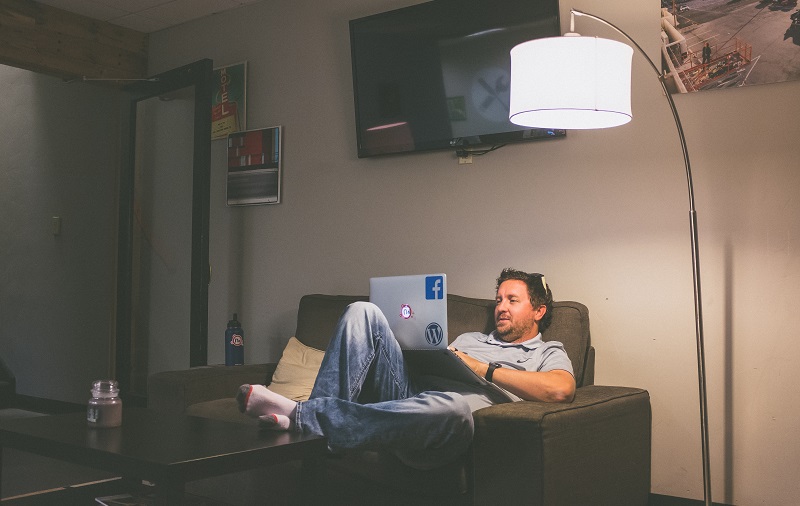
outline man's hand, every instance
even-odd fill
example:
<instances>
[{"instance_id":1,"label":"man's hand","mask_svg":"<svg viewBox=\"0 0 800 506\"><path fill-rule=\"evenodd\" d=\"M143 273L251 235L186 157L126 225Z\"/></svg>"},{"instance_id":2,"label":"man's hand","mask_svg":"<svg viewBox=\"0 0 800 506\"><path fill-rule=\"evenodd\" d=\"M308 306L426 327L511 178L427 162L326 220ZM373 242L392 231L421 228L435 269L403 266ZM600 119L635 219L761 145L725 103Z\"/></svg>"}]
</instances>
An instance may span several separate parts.
<instances>
[{"instance_id":1,"label":"man's hand","mask_svg":"<svg viewBox=\"0 0 800 506\"><path fill-rule=\"evenodd\" d=\"M569 372L562 370L556 370L544 372L527 371L504 367L499 367L493 372L492 382L525 400L552 402L571 402L574 397L576 387L574 377ZM450 346L450 349L480 377L485 377L489 364L480 361Z\"/></svg>"},{"instance_id":2,"label":"man's hand","mask_svg":"<svg viewBox=\"0 0 800 506\"><path fill-rule=\"evenodd\" d=\"M486 373L488 369L488 364L481 362L466 354L452 347L448 348L454 353L466 364L475 372L475 374L481 377L485 377Z\"/></svg>"}]
</instances>

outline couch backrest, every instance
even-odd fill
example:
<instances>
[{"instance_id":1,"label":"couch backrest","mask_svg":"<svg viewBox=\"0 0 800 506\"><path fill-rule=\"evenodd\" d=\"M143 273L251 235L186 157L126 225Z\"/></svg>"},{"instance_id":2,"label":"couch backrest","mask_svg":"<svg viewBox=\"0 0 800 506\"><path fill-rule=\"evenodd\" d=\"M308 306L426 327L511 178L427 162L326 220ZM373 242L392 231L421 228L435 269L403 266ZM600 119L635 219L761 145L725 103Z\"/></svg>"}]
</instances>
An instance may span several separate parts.
<instances>
[{"instance_id":1,"label":"couch backrest","mask_svg":"<svg viewBox=\"0 0 800 506\"><path fill-rule=\"evenodd\" d=\"M300 301L295 337L308 346L321 350L325 350L334 331L339 318L347 306L356 301L364 301L369 300L366 296L328 295L312 294L303 296Z\"/></svg>"},{"instance_id":2,"label":"couch backrest","mask_svg":"<svg viewBox=\"0 0 800 506\"><path fill-rule=\"evenodd\" d=\"M543 334L543 340L548 341L554 340L562 342L573 364L577 386L593 383L594 357L590 339L588 309L582 303L567 301L559 301L553 303L553 319L550 326ZM302 342L311 347L322 350L326 349L337 322L344 309L352 302L368 300L367 296L330 295L312 294L303 296L300 302L295 336ZM479 331L488 333L494 330L494 300L471 298L448 294L448 338L451 343L457 336L466 332Z\"/></svg>"}]
</instances>

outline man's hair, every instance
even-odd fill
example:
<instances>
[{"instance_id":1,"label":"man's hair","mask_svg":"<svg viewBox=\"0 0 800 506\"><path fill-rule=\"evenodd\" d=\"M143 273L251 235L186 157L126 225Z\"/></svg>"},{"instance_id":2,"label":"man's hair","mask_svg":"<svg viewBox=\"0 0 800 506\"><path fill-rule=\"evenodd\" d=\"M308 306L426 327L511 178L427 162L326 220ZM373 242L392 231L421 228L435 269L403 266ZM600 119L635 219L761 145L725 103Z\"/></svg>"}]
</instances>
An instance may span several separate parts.
<instances>
[{"instance_id":1,"label":"man's hair","mask_svg":"<svg viewBox=\"0 0 800 506\"><path fill-rule=\"evenodd\" d=\"M511 268L504 268L497 280L496 290L504 282L510 280L517 280L522 281L526 284L529 297L531 303L534 308L545 306L546 310L545 314L539 322L539 330L542 332L548 328L552 320L553 308L552 306L553 300L552 292L547 284L543 275L538 273L528 273Z\"/></svg>"}]
</instances>

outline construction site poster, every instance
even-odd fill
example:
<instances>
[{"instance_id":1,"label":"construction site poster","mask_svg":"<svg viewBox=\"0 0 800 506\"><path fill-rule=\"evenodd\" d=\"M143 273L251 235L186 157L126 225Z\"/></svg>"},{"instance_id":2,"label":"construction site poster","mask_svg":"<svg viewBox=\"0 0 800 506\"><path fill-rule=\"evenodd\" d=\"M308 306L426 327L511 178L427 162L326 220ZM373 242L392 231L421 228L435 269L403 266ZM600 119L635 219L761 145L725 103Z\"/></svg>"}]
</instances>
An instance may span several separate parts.
<instances>
[{"instance_id":1,"label":"construction site poster","mask_svg":"<svg viewBox=\"0 0 800 506\"><path fill-rule=\"evenodd\" d=\"M662 0L661 16L662 58L668 86L673 94L781 82L800 79L800 12L797 0Z\"/></svg>"},{"instance_id":2,"label":"construction site poster","mask_svg":"<svg viewBox=\"0 0 800 506\"><path fill-rule=\"evenodd\" d=\"M246 91L247 63L243 62L214 69L214 81L212 93L212 117L211 140L226 139L229 134L246 130Z\"/></svg>"}]
</instances>

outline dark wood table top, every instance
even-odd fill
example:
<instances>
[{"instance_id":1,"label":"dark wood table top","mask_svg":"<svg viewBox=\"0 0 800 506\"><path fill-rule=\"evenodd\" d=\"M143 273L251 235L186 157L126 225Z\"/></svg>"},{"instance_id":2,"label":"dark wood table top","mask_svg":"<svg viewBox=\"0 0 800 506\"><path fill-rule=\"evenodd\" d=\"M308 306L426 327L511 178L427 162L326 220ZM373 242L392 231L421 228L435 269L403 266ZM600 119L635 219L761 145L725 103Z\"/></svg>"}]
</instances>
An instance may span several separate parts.
<instances>
[{"instance_id":1,"label":"dark wood table top","mask_svg":"<svg viewBox=\"0 0 800 506\"><path fill-rule=\"evenodd\" d=\"M153 481L184 482L303 458L310 455L323 453L326 448L326 439L294 433L261 430L256 426L182 415L172 415L141 408L124 408L122 427L112 428L89 428L83 412L5 421L0 424L0 444L32 453Z\"/></svg>"}]
</instances>

